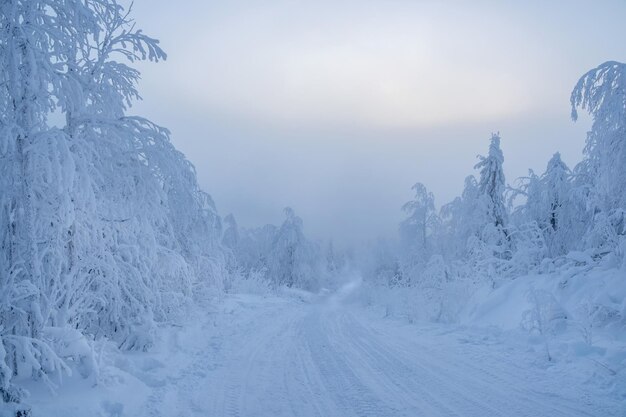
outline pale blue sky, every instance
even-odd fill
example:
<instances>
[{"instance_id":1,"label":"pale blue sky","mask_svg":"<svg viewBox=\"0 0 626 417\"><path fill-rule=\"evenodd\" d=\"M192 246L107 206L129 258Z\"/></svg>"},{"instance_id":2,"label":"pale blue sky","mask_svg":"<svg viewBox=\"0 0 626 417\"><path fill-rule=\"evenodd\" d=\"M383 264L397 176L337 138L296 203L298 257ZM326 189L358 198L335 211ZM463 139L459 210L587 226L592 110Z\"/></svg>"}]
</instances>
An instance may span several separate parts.
<instances>
[{"instance_id":1,"label":"pale blue sky","mask_svg":"<svg viewBox=\"0 0 626 417\"><path fill-rule=\"evenodd\" d=\"M570 167L580 160L588 119L573 125L569 118L569 93L580 75L607 60L626 60L626 1L526 1L522 2L454 1L278 1L274 2L135 0L136 22L149 34L160 39L169 59L156 65L141 65L143 80L140 87L144 100L134 110L171 129L175 145L195 164L201 185L213 196L222 215L232 212L244 227L282 221L282 208L290 204L304 220L307 233L348 243L395 233L402 204L411 197L411 185L419 180L435 193L438 206L460 194L464 177L472 173L476 154L486 152L491 131L501 131L507 181L526 174L529 167L541 172L551 155L559 150Z\"/></svg>"}]
</instances>

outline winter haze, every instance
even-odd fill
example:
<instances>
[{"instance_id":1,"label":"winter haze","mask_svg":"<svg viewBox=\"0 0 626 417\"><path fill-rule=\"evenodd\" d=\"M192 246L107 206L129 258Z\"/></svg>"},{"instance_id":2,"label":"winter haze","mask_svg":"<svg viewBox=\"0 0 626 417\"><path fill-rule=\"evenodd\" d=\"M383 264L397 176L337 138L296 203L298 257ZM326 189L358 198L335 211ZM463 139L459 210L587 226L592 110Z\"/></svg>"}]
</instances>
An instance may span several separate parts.
<instances>
[{"instance_id":1,"label":"winter haze","mask_svg":"<svg viewBox=\"0 0 626 417\"><path fill-rule=\"evenodd\" d=\"M527 174L528 167L542 173L547 160L558 149L570 167L580 161L588 120L571 123L569 103L570 90L582 72L605 60L624 58L624 46L604 40L626 38L626 3L613 1L592 4L583 2L438 2L432 1L352 2L219 2L187 1L184 8L177 2L158 0L135 3L135 17L147 33L157 33L169 59L157 66L142 67L142 101L132 111L145 115L172 130L174 143L195 164L201 186L212 194L222 215L233 212L243 227L282 221L282 208L291 205L304 220L307 233L320 238L330 237L348 244L382 235L393 235L402 216L400 206L411 197L410 187L419 180L434 192L439 207L461 192L464 177L472 173L476 153L486 153L491 132L501 131L507 182ZM581 29L594 21L594 31Z\"/></svg>"},{"instance_id":2,"label":"winter haze","mask_svg":"<svg viewBox=\"0 0 626 417\"><path fill-rule=\"evenodd\" d=\"M134 10L126 0L1 0L0 5L0 417L357 417L465 416L626 417L626 67L623 44L626 3L452 2L355 1L329 2L181 2L137 0Z\"/></svg>"}]
</instances>

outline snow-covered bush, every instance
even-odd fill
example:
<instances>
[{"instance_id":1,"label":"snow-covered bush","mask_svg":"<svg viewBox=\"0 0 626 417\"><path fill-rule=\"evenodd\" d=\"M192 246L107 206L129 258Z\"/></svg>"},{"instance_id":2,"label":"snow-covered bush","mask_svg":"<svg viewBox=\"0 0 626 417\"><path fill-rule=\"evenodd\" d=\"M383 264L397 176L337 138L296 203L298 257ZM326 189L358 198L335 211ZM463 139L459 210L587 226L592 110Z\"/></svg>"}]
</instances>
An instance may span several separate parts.
<instances>
[{"instance_id":1,"label":"snow-covered bush","mask_svg":"<svg viewBox=\"0 0 626 417\"><path fill-rule=\"evenodd\" d=\"M272 289L269 282L266 278L264 273L260 271L250 271L246 274L234 274L231 280L228 291L234 293L265 295L270 293Z\"/></svg>"},{"instance_id":2,"label":"snow-covered bush","mask_svg":"<svg viewBox=\"0 0 626 417\"><path fill-rule=\"evenodd\" d=\"M92 383L96 383L99 376L99 366L96 359L93 344L79 330L67 327L62 328L58 327L45 327L42 333L43 337L53 349L66 363L74 365L74 368L78 370L83 377L92 379Z\"/></svg>"},{"instance_id":3,"label":"snow-covered bush","mask_svg":"<svg viewBox=\"0 0 626 417\"><path fill-rule=\"evenodd\" d=\"M552 355L550 352L550 340L554 335L563 330L566 326L567 315L550 292L538 289L531 289L528 294L528 299L531 304L531 308L524 312L521 324L522 327L529 332L537 334L542 340L545 350L547 360L552 361Z\"/></svg>"},{"instance_id":4,"label":"snow-covered bush","mask_svg":"<svg viewBox=\"0 0 626 417\"><path fill-rule=\"evenodd\" d=\"M548 255L549 250L545 240L545 236L541 228L534 222L524 223L518 226L510 226L510 238L514 246L510 260L508 260L504 273L505 277L512 279L529 273L537 268Z\"/></svg>"}]
</instances>

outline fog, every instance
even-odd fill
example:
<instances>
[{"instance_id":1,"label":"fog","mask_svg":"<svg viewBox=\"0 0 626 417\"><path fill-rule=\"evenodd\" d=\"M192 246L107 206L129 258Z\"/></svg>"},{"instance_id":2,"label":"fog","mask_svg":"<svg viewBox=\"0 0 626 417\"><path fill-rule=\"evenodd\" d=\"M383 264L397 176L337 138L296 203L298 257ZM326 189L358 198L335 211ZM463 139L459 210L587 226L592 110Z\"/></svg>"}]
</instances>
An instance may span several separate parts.
<instances>
[{"instance_id":1,"label":"fog","mask_svg":"<svg viewBox=\"0 0 626 417\"><path fill-rule=\"evenodd\" d=\"M569 94L580 75L607 60L625 60L622 44L605 40L626 39L625 2L609 1L596 4L566 1L507 4L500 2L355 1L335 2L221 2L152 0L135 2L134 14L138 24L151 36L158 37L169 58L160 64L141 64L143 100L132 109L171 129L173 143L195 164L201 186L212 195L222 216L232 212L240 224L247 227L282 221L282 208L291 205L304 220L306 234L319 238L332 238L343 245L394 234L402 217L401 205L411 197L411 185L421 181L435 194L437 205L445 204L461 192L464 177L472 173L477 154L486 153L491 132L500 131L508 183L532 169L542 171L551 155L558 150L571 167L579 160L589 122L586 118L575 124L570 119ZM593 32L585 29L593 21Z\"/></svg>"}]
</instances>

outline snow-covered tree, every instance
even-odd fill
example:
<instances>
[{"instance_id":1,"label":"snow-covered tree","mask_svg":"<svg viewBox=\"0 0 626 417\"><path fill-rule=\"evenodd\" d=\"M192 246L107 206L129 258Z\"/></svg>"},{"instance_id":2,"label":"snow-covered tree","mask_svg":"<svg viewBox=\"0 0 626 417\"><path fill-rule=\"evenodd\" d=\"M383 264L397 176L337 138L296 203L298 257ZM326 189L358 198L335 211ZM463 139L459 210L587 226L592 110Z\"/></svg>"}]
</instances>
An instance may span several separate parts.
<instances>
[{"instance_id":1,"label":"snow-covered tree","mask_svg":"<svg viewBox=\"0 0 626 417\"><path fill-rule=\"evenodd\" d=\"M412 188L415 192L414 199L404 204L402 208L408 217L400 223L400 236L404 251L406 256L410 258L409 263L424 262L430 255L430 251L428 239L438 221L434 203L434 197L432 193L428 191L424 185L420 183L416 183Z\"/></svg>"},{"instance_id":2,"label":"snow-covered tree","mask_svg":"<svg viewBox=\"0 0 626 417\"><path fill-rule=\"evenodd\" d=\"M471 275L472 279L479 277L490 277L494 279L498 276L505 262L511 255L511 245L508 227L508 213L504 202L505 180L502 167L503 155L500 146L500 138L498 134L492 134L488 156L479 156L480 161L475 166L480 175L478 180L473 176L468 176L465 180L465 184L462 196L443 206L439 216L439 223L435 234L436 250L433 254L439 254L448 262L457 265L457 272L453 275Z\"/></svg>"},{"instance_id":3,"label":"snow-covered tree","mask_svg":"<svg viewBox=\"0 0 626 417\"><path fill-rule=\"evenodd\" d=\"M324 256L325 254L325 268L328 273L333 274L338 272L343 266L345 261L341 253L338 253L332 241L328 241L325 245Z\"/></svg>"},{"instance_id":4,"label":"snow-covered tree","mask_svg":"<svg viewBox=\"0 0 626 417\"><path fill-rule=\"evenodd\" d=\"M359 263L361 266L364 278L368 282L376 286L395 287L405 287L408 283L400 264L398 253L399 251L396 242L384 239L378 239L366 247L363 253L359 254Z\"/></svg>"},{"instance_id":5,"label":"snow-covered tree","mask_svg":"<svg viewBox=\"0 0 626 417\"><path fill-rule=\"evenodd\" d=\"M555 232L566 226L563 224L564 216L563 211L569 197L569 191L570 187L569 180L569 169L561 159L558 152L553 155L549 162L545 172L541 179L544 186L543 189L544 194L543 202L546 206L544 208L547 224L544 226Z\"/></svg>"},{"instance_id":6,"label":"snow-covered tree","mask_svg":"<svg viewBox=\"0 0 626 417\"><path fill-rule=\"evenodd\" d=\"M88 7L80 2L70 7L64 2L50 1L3 1L0 5L0 142L0 291L1 336L5 362L11 370L10 375L2 371L0 388L6 393L11 376L20 369L38 375L58 369L59 360L47 345L40 344L49 306L48 299L72 268L70 261L74 258L72 221L75 207L71 197L84 178L76 174L76 165L71 151L72 139L63 129L49 127L47 120L52 111L78 98L81 80L76 74L76 48L97 32L97 18Z\"/></svg>"},{"instance_id":7,"label":"snow-covered tree","mask_svg":"<svg viewBox=\"0 0 626 417\"><path fill-rule=\"evenodd\" d=\"M233 214L229 214L223 219L224 227L221 239L221 242L224 248L226 260L226 267L231 275L237 273L240 267L238 264L238 260L240 240L240 234L238 225Z\"/></svg>"},{"instance_id":8,"label":"snow-covered tree","mask_svg":"<svg viewBox=\"0 0 626 417\"><path fill-rule=\"evenodd\" d=\"M222 237L222 244L227 248L234 250L238 246L239 240L239 231L237 223L233 214L228 214L224 219L225 228Z\"/></svg>"},{"instance_id":9,"label":"snow-covered tree","mask_svg":"<svg viewBox=\"0 0 626 417\"><path fill-rule=\"evenodd\" d=\"M480 169L480 177L478 181L478 188L484 202L484 208L487 221L493 224L497 228L505 232L508 217L504 200L505 182L505 178L503 168L504 157L500 147L500 138L499 134L492 134L488 155L486 156L479 156L480 161L475 165L475 169Z\"/></svg>"},{"instance_id":10,"label":"snow-covered tree","mask_svg":"<svg viewBox=\"0 0 626 417\"><path fill-rule=\"evenodd\" d=\"M56 329L76 328L89 338L107 337L125 348L144 348L149 345L152 321L165 318L190 297L197 276L217 280L222 261L219 243L220 221L210 197L199 189L193 167L169 142L169 132L145 119L127 114L132 101L140 97L136 86L140 73L129 65L136 60L160 60L166 57L156 41L135 28L126 11L114 0L67 1L57 0L8 0L0 3L0 324L0 391L9 393L11 376L20 373L46 378L49 373L64 368L63 359L54 350L56 336L70 333Z\"/></svg>"},{"instance_id":11,"label":"snow-covered tree","mask_svg":"<svg viewBox=\"0 0 626 417\"><path fill-rule=\"evenodd\" d=\"M571 95L572 115L573 121L578 119L578 108L586 110L590 113L593 119L592 129L588 134L584 151L586 157L580 168L594 188L594 193L599 200L600 209L607 210L626 207L626 68L626 64L609 61L589 71L580 78Z\"/></svg>"},{"instance_id":12,"label":"snow-covered tree","mask_svg":"<svg viewBox=\"0 0 626 417\"><path fill-rule=\"evenodd\" d=\"M240 234L239 241L236 252L236 261L245 274L249 274L250 272L266 274L269 267L269 258L272 251L272 246L276 236L278 228L269 224L259 228L249 229L241 229Z\"/></svg>"},{"instance_id":13,"label":"snow-covered tree","mask_svg":"<svg viewBox=\"0 0 626 417\"><path fill-rule=\"evenodd\" d=\"M468 244L480 235L483 225L483 214L480 208L480 195L477 182L475 177L471 175L465 178L463 191L461 196L456 198L451 202L443 206L440 211L440 217L442 226L440 230L440 250L445 259L449 260L458 259L463 257L467 254Z\"/></svg>"},{"instance_id":14,"label":"snow-covered tree","mask_svg":"<svg viewBox=\"0 0 626 417\"><path fill-rule=\"evenodd\" d=\"M478 199L479 209L482 213L482 224L481 236L473 245L474 251L488 257L492 255L499 259L505 259L510 257L510 238L508 228L508 214L505 203L505 178L503 170L504 157L500 147L500 134L492 134L488 156L479 156L480 162L475 165L475 169L480 169L480 176L478 181L479 201Z\"/></svg>"},{"instance_id":15,"label":"snow-covered tree","mask_svg":"<svg viewBox=\"0 0 626 417\"><path fill-rule=\"evenodd\" d=\"M572 119L577 121L579 108L588 111L593 119L592 129L588 134L584 151L585 159L575 168L577 188L581 189L588 201L591 221L587 244L591 246L602 246L611 249L618 245L619 236L626 236L626 64L609 61L589 71L580 78L571 95Z\"/></svg>"},{"instance_id":16,"label":"snow-covered tree","mask_svg":"<svg viewBox=\"0 0 626 417\"><path fill-rule=\"evenodd\" d=\"M318 269L321 259L318 248L306 239L303 232L303 223L301 218L296 215L293 209L288 207L284 209L285 220L278 230L274 239L271 252L268 272L270 280L277 286L297 287L307 289L315 289L318 284L317 279L319 275Z\"/></svg>"},{"instance_id":17,"label":"snow-covered tree","mask_svg":"<svg viewBox=\"0 0 626 417\"><path fill-rule=\"evenodd\" d=\"M562 161L559 153L555 153L548 163L546 170L541 176L537 176L531 171L529 177L523 179L523 183L518 191L526 197L526 202L517 208L516 212L521 218L518 222L535 222L542 233L548 250L547 255L551 257L563 255L580 243L581 236L584 231L584 207L582 207L583 214L579 212L580 204L572 190L572 174L566 164Z\"/></svg>"},{"instance_id":18,"label":"snow-covered tree","mask_svg":"<svg viewBox=\"0 0 626 417\"><path fill-rule=\"evenodd\" d=\"M450 259L450 254L446 254L447 250L453 255L452 259L475 257L479 253L483 256L491 257L495 255L501 258L508 256L509 238L507 229L508 221L508 215L504 201L505 179L502 167L503 161L503 155L500 146L500 138L498 134L492 134L488 156L478 156L479 162L475 165L475 169L480 169L478 181L474 176L468 176L465 180L465 184L462 196L447 204L442 207L440 216L442 224L440 242L444 256Z\"/></svg>"},{"instance_id":19,"label":"snow-covered tree","mask_svg":"<svg viewBox=\"0 0 626 417\"><path fill-rule=\"evenodd\" d=\"M302 219L296 215L293 209L287 207L284 211L285 219L281 226L267 225L259 228L249 229L241 229L235 251L237 267L243 276L259 277L263 276L272 287L277 288L283 286L314 290L318 288L322 280L327 278L333 273L331 269L340 267L331 245L324 255L320 246L310 240L304 235Z\"/></svg>"}]
</instances>

